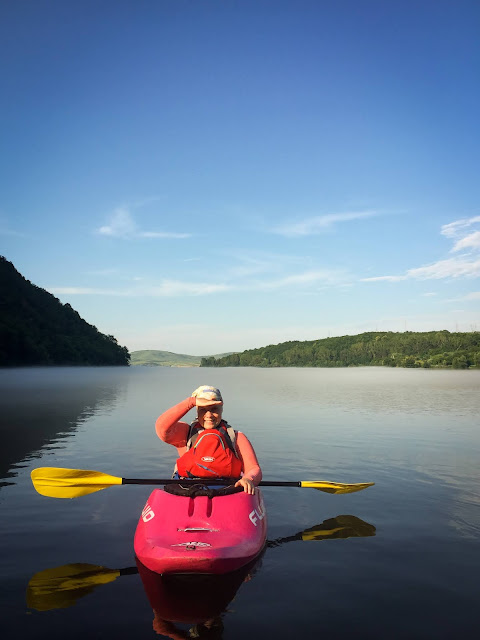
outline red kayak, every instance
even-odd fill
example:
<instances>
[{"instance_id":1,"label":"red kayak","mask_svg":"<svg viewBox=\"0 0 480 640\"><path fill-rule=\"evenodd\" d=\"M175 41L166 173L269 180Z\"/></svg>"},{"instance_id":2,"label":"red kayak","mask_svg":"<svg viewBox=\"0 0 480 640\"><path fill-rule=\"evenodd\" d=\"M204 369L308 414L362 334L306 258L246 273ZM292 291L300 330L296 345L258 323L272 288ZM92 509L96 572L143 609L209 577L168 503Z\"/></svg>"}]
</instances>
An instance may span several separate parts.
<instances>
[{"instance_id":1,"label":"red kayak","mask_svg":"<svg viewBox=\"0 0 480 640\"><path fill-rule=\"evenodd\" d=\"M266 513L262 495L258 488L253 496L242 491L223 495L189 497L168 493L162 489L155 489L149 497L140 517L135 534L134 547L137 558L149 569L157 574L188 573L222 574L236 570L247 564L261 552L265 544L267 527Z\"/></svg>"}]
</instances>

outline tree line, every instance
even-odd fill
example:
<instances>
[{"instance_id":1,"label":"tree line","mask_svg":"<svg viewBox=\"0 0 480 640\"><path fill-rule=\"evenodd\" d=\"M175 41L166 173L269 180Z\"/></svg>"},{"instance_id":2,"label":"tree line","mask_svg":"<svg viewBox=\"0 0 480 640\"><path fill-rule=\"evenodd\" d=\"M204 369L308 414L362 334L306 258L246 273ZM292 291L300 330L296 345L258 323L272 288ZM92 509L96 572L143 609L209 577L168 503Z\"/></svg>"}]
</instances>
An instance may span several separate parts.
<instances>
[{"instance_id":1,"label":"tree line","mask_svg":"<svg viewBox=\"0 0 480 640\"><path fill-rule=\"evenodd\" d=\"M369 332L357 335L334 337L310 341L292 341L232 354L222 358L204 357L201 361L201 367L224 367L245 366L268 367L339 367L362 366L380 366L422 368L450 368L457 369L480 368L480 332L452 333L446 330L427 332Z\"/></svg>"},{"instance_id":2,"label":"tree line","mask_svg":"<svg viewBox=\"0 0 480 640\"><path fill-rule=\"evenodd\" d=\"M10 262L0 255L0 366L53 365L128 365L130 357L127 347L119 346L114 336L102 334L95 326L89 324L68 304L63 304L53 295L25 279Z\"/></svg>"}]
</instances>

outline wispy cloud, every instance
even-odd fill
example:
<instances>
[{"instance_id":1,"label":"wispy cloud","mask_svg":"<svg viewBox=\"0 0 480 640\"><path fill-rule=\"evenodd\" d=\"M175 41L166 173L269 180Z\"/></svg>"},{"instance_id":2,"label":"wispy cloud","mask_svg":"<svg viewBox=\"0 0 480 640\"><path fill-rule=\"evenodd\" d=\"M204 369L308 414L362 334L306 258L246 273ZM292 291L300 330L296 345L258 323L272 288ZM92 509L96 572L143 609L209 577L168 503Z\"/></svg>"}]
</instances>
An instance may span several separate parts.
<instances>
[{"instance_id":1,"label":"wispy cloud","mask_svg":"<svg viewBox=\"0 0 480 640\"><path fill-rule=\"evenodd\" d=\"M394 275L387 275L365 278L361 280L365 282L385 281L396 282L411 279L423 280L457 278L475 278L480 276L480 257L477 252L480 247L480 229L476 229L480 224L480 216L458 220L441 227L441 234L455 242L450 252L451 253L463 250L462 254L451 258L440 260L428 265L409 269L404 274Z\"/></svg>"},{"instance_id":2,"label":"wispy cloud","mask_svg":"<svg viewBox=\"0 0 480 640\"><path fill-rule=\"evenodd\" d=\"M261 290L269 290L286 288L307 287L310 285L336 285L345 282L345 273L339 270L313 270L291 275L275 280L268 280L250 285L251 288L255 288Z\"/></svg>"},{"instance_id":3,"label":"wispy cloud","mask_svg":"<svg viewBox=\"0 0 480 640\"><path fill-rule=\"evenodd\" d=\"M441 234L456 241L455 243L450 252L455 252L463 250L474 249L480 248L480 216L474 216L474 217L458 220L441 227Z\"/></svg>"},{"instance_id":4,"label":"wispy cloud","mask_svg":"<svg viewBox=\"0 0 480 640\"><path fill-rule=\"evenodd\" d=\"M411 279L426 280L465 277L476 277L480 276L480 259L472 260L464 258L453 258L436 262L430 265L409 269L404 275L390 275L364 278L361 280L367 282L382 281L387 281L396 282Z\"/></svg>"},{"instance_id":5,"label":"wispy cloud","mask_svg":"<svg viewBox=\"0 0 480 640\"><path fill-rule=\"evenodd\" d=\"M299 267L310 262L309 258L305 256L292 255L263 251L251 251L243 249L223 252L227 261L231 263L228 272L233 278L244 278L258 275L259 274L268 274L279 273L285 270L286 267Z\"/></svg>"},{"instance_id":6,"label":"wispy cloud","mask_svg":"<svg viewBox=\"0 0 480 640\"><path fill-rule=\"evenodd\" d=\"M222 283L184 282L176 280L164 280L158 287L152 287L147 290L150 295L163 297L164 296L197 296L225 292L233 289L230 285Z\"/></svg>"},{"instance_id":7,"label":"wispy cloud","mask_svg":"<svg viewBox=\"0 0 480 640\"><path fill-rule=\"evenodd\" d=\"M457 241L452 250L455 252L460 250L480 248L480 231L476 231L472 233Z\"/></svg>"},{"instance_id":8,"label":"wispy cloud","mask_svg":"<svg viewBox=\"0 0 480 640\"><path fill-rule=\"evenodd\" d=\"M129 288L108 289L104 288L70 286L66 287L47 287L52 294L65 295L90 295L136 297L178 297L212 295L235 291L243 293L287 289L299 290L301 288L306 289L310 287L342 285L346 282L346 272L331 270L311 270L275 279L256 280L237 282L233 281L201 282L167 279L161 280L159 284L153 285L136 284Z\"/></svg>"},{"instance_id":9,"label":"wispy cloud","mask_svg":"<svg viewBox=\"0 0 480 640\"><path fill-rule=\"evenodd\" d=\"M368 218L380 215L380 212L372 210L357 212L347 212L310 217L299 221L285 223L272 228L270 232L290 237L295 237L320 234L339 223Z\"/></svg>"},{"instance_id":10,"label":"wispy cloud","mask_svg":"<svg viewBox=\"0 0 480 640\"><path fill-rule=\"evenodd\" d=\"M456 301L474 301L479 300L480 302L480 292L471 292L463 296L453 299Z\"/></svg>"},{"instance_id":11,"label":"wispy cloud","mask_svg":"<svg viewBox=\"0 0 480 640\"><path fill-rule=\"evenodd\" d=\"M174 280L164 280L155 286L137 286L133 288L121 289L109 289L89 287L47 287L48 291L55 295L91 295L108 296L131 297L168 297L197 296L217 293L227 291L232 288L227 284L220 283L186 282Z\"/></svg>"},{"instance_id":12,"label":"wispy cloud","mask_svg":"<svg viewBox=\"0 0 480 640\"><path fill-rule=\"evenodd\" d=\"M0 218L0 235L2 236L17 237L25 237L27 236L23 233L10 228L8 224L5 219Z\"/></svg>"},{"instance_id":13,"label":"wispy cloud","mask_svg":"<svg viewBox=\"0 0 480 640\"><path fill-rule=\"evenodd\" d=\"M97 233L107 236L126 239L139 238L162 238L181 239L191 237L190 233L181 233L161 231L147 231L139 229L128 207L119 207L114 211L107 224L97 229Z\"/></svg>"},{"instance_id":14,"label":"wispy cloud","mask_svg":"<svg viewBox=\"0 0 480 640\"><path fill-rule=\"evenodd\" d=\"M116 276L118 273L118 269L114 268L107 268L103 269L93 270L85 272L87 276L104 276L102 277Z\"/></svg>"},{"instance_id":15,"label":"wispy cloud","mask_svg":"<svg viewBox=\"0 0 480 640\"><path fill-rule=\"evenodd\" d=\"M480 223L480 216L476 216L470 218L462 219L446 224L441 227L441 234L449 238L456 238L465 236L465 230L470 228L473 224Z\"/></svg>"},{"instance_id":16,"label":"wispy cloud","mask_svg":"<svg viewBox=\"0 0 480 640\"><path fill-rule=\"evenodd\" d=\"M106 289L87 287L46 287L47 290L54 295L91 295L114 296L130 296L132 292L112 289Z\"/></svg>"}]
</instances>

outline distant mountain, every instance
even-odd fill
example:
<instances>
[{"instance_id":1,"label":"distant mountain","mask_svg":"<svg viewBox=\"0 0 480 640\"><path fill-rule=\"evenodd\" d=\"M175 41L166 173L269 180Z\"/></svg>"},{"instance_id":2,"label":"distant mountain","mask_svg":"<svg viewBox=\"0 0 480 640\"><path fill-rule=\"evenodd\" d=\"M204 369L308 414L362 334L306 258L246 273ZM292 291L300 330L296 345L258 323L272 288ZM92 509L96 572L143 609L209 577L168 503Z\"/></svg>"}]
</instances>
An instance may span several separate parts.
<instances>
[{"instance_id":1,"label":"distant mountain","mask_svg":"<svg viewBox=\"0 0 480 640\"><path fill-rule=\"evenodd\" d=\"M64 305L50 293L26 280L15 268L11 262L0 256L0 366L57 365L129 365L129 354L127 348L119 346L114 336L101 334L96 327L87 323L68 303Z\"/></svg>"},{"instance_id":2,"label":"distant mountain","mask_svg":"<svg viewBox=\"0 0 480 640\"><path fill-rule=\"evenodd\" d=\"M195 356L183 354L179 354L166 351L156 350L140 350L131 352L131 365L138 365L163 366L179 367L182 366L193 367L200 366L201 361L204 356ZM211 357L219 358L232 354L230 353L220 354Z\"/></svg>"},{"instance_id":3,"label":"distant mountain","mask_svg":"<svg viewBox=\"0 0 480 640\"><path fill-rule=\"evenodd\" d=\"M374 332L321 339L313 341L292 341L245 351L221 358L207 357L202 359L201 366L225 367L240 366L271 367L338 367L361 366L381 366L419 368L450 368L457 369L480 368L480 332L451 333L447 330L426 332Z\"/></svg>"}]
</instances>

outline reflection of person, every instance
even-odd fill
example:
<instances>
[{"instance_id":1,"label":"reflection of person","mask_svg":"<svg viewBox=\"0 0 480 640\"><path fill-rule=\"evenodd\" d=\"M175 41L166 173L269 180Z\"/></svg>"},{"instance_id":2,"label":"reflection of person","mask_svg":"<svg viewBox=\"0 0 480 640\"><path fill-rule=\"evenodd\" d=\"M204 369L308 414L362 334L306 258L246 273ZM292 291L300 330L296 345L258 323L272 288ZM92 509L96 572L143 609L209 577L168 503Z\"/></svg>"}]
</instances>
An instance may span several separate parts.
<instances>
[{"instance_id":1,"label":"reflection of person","mask_svg":"<svg viewBox=\"0 0 480 640\"><path fill-rule=\"evenodd\" d=\"M223 622L221 616L214 617L201 623L197 623L187 631L178 628L173 622L160 618L155 611L155 616L153 622L153 629L156 633L170 638L173 640L188 640L192 638L208 638L211 640L220 640L223 636Z\"/></svg>"},{"instance_id":2,"label":"reflection of person","mask_svg":"<svg viewBox=\"0 0 480 640\"><path fill-rule=\"evenodd\" d=\"M191 455L186 455L191 449L191 437L211 430L219 435L224 443L228 453L230 448L234 450L234 460L233 469L238 468L242 475L235 485L243 487L245 492L252 494L263 476L254 450L248 438L241 431L233 431L222 417L223 409L223 400L220 392L217 388L208 386L200 386L186 399L163 413L156 421L156 433L161 440L176 447L180 457L177 463L182 468L189 468ZM225 477L220 471L216 472L215 461L210 458L208 471L213 470L213 473L198 473L198 466L195 477ZM192 425L179 420L193 407L197 407L197 417ZM228 477L238 477L240 473L232 473ZM191 477L189 472L178 477ZM200 436L196 441L195 446L200 442Z\"/></svg>"}]
</instances>

